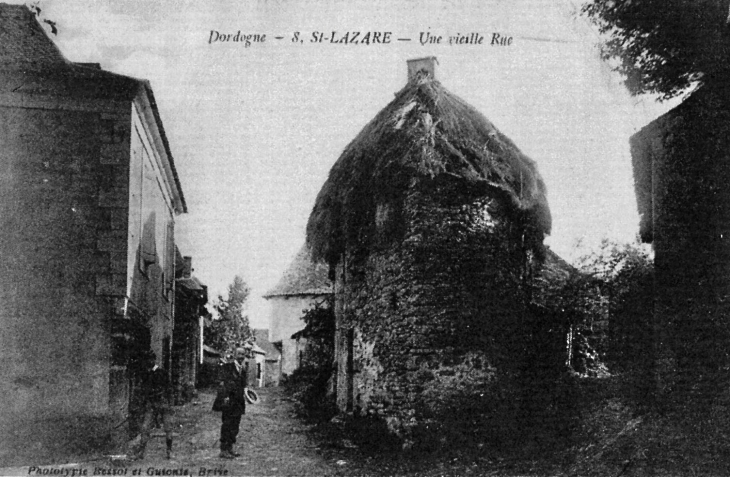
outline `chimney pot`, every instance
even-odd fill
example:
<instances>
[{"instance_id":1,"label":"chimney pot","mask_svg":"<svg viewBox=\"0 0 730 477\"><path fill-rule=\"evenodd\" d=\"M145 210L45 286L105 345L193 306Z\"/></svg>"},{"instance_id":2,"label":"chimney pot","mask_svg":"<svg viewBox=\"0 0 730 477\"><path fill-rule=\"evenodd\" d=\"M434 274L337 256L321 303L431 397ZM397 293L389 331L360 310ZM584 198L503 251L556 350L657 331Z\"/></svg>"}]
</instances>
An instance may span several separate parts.
<instances>
[{"instance_id":1,"label":"chimney pot","mask_svg":"<svg viewBox=\"0 0 730 477\"><path fill-rule=\"evenodd\" d=\"M409 82L420 79L426 76L431 79L435 79L435 72L438 62L436 56L432 56L408 60L407 59L408 77Z\"/></svg>"},{"instance_id":2,"label":"chimney pot","mask_svg":"<svg viewBox=\"0 0 730 477\"><path fill-rule=\"evenodd\" d=\"M191 278L192 274L192 257L190 256L185 256L184 258L183 256L184 262L183 278Z\"/></svg>"}]
</instances>

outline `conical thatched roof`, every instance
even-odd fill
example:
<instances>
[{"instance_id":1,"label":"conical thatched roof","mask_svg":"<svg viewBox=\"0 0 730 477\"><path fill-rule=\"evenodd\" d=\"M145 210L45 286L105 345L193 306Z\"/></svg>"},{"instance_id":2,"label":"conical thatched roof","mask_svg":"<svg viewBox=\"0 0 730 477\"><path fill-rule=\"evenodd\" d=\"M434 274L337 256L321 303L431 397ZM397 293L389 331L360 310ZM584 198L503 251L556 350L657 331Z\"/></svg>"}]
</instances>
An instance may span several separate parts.
<instances>
[{"instance_id":1,"label":"conical thatched roof","mask_svg":"<svg viewBox=\"0 0 730 477\"><path fill-rule=\"evenodd\" d=\"M329 268L327 264L313 261L309 250L305 245L300 250L283 275L275 287L265 294L264 298L270 298L280 296L325 295L333 293L333 288L332 283L329 278Z\"/></svg>"},{"instance_id":2,"label":"conical thatched roof","mask_svg":"<svg viewBox=\"0 0 730 477\"><path fill-rule=\"evenodd\" d=\"M367 242L368 233L362 230L375 225L377 207L381 204L392 204L403 198L414 181L445 176L464 182L465 186L496 197L504 197L509 209L537 231L541 243L543 235L550 233L551 217L546 198L546 189L534 162L521 152L516 145L479 112L446 89L429 74L419 73L396 96L359 134L346 148L333 167L318 196L307 226L307 241L315 258L334 262L347 244Z\"/></svg>"}]
</instances>

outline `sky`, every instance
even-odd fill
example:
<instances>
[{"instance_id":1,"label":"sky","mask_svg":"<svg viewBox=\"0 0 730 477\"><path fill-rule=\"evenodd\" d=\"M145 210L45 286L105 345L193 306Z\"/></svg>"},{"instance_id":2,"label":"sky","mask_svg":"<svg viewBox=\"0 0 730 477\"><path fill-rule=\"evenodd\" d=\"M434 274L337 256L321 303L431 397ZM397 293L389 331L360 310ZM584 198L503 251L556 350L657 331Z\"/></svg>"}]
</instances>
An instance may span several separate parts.
<instances>
[{"instance_id":1,"label":"sky","mask_svg":"<svg viewBox=\"0 0 730 477\"><path fill-rule=\"evenodd\" d=\"M307 218L328 172L345 147L406 83L406 59L437 56L437 80L481 112L536 162L548 188L548 199L553 217L553 233L545 242L565 259L576 259L575 243L581 239L585 251L605 237L622 242L635 240L638 225L628 140L633 133L676 104L629 96L619 76L599 57L597 32L576 13L577 0L364 1L102 0L41 0L42 17L55 21L59 32L53 38L69 61L100 63L103 69L151 81L189 210L177 218L176 240L183 255L193 256L194 274L208 285L211 297L223 294L235 275L241 275L252 289L248 313L253 327L268 327L269 307L261 295L274 286L304 241ZM333 31L338 39L349 31L391 32L389 44L334 44L329 41ZM264 42L211 41L240 31L244 35L267 35ZM483 37L483 44L449 44L449 37L475 34ZM493 34L512 39L510 45L490 45ZM324 42L312 42L314 31L324 34ZM425 35L442 42L421 44Z\"/></svg>"}]
</instances>

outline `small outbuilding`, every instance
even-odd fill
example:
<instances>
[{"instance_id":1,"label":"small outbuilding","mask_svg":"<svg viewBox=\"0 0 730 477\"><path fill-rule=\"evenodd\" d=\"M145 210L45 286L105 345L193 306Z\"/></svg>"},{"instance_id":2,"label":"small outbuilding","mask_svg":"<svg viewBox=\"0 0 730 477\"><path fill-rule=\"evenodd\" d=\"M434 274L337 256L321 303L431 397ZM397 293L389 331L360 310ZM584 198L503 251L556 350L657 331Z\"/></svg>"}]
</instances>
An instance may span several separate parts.
<instances>
[{"instance_id":1,"label":"small outbuilding","mask_svg":"<svg viewBox=\"0 0 730 477\"><path fill-rule=\"evenodd\" d=\"M269 386L278 386L280 377L281 353L269 339L269 329L254 329L253 332L256 346L260 348L264 353L263 376L259 384L260 387Z\"/></svg>"}]
</instances>

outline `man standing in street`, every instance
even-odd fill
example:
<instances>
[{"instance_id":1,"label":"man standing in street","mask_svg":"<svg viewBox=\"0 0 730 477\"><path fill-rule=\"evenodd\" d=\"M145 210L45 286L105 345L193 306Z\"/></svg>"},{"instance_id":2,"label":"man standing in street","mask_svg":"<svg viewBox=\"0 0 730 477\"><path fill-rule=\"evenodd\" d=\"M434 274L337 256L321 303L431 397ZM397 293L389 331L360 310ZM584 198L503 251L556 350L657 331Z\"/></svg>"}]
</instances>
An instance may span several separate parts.
<instances>
[{"instance_id":1,"label":"man standing in street","mask_svg":"<svg viewBox=\"0 0 730 477\"><path fill-rule=\"evenodd\" d=\"M157 365L155 353L148 349L141 357L143 368L141 375L140 389L142 404L144 408L143 420L140 429L140 437L139 444L133 448L132 460L143 459L147 443L150 437L150 431L153 421L162 422L166 438L167 459L171 459L172 444L173 440L170 410L170 386L168 373Z\"/></svg>"},{"instance_id":2,"label":"man standing in street","mask_svg":"<svg viewBox=\"0 0 730 477\"><path fill-rule=\"evenodd\" d=\"M220 440L220 458L232 459L241 455L233 450L239 430L241 417L245 412L246 399L245 394L247 383L247 372L245 361L250 351L246 348L237 348L234 357L234 361L222 365L220 369L220 387L212 410L222 412L222 420Z\"/></svg>"}]
</instances>

